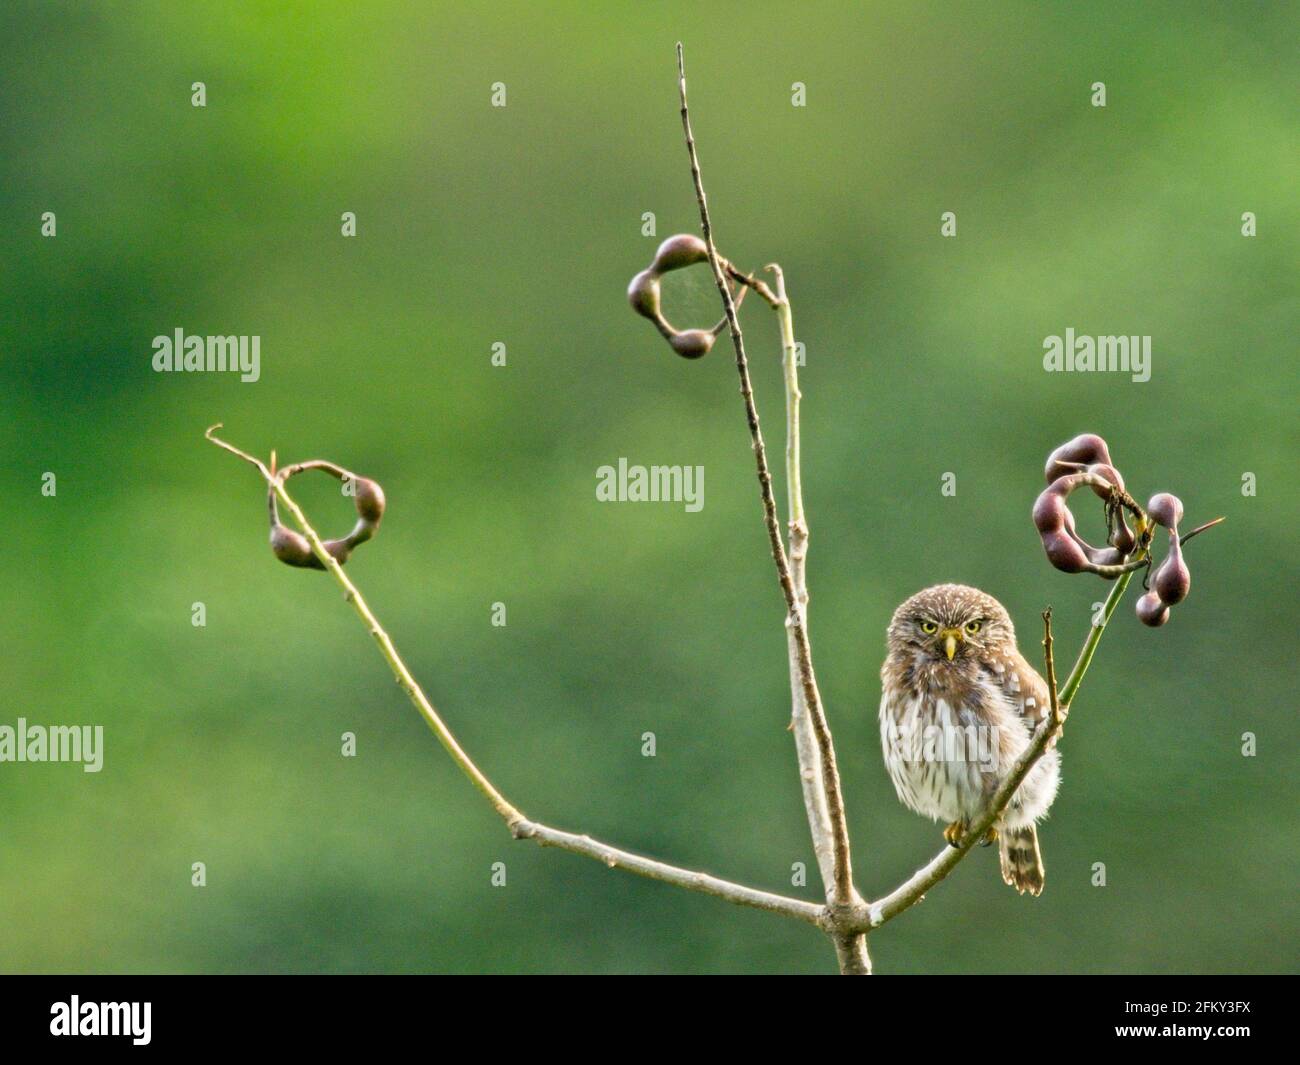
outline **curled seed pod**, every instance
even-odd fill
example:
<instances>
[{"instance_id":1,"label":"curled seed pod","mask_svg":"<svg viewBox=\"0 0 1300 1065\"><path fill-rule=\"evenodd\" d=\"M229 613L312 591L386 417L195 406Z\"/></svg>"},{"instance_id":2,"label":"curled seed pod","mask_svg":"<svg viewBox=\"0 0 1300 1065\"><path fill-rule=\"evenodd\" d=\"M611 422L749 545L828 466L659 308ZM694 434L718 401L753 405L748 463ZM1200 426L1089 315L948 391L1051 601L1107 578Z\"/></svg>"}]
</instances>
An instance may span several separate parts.
<instances>
[{"instance_id":1,"label":"curled seed pod","mask_svg":"<svg viewBox=\"0 0 1300 1065\"><path fill-rule=\"evenodd\" d=\"M1045 480L1049 484L1066 475L1077 471L1079 467L1100 464L1110 465L1110 458L1107 445L1103 438L1095 434L1082 434L1059 446L1049 455L1045 467Z\"/></svg>"},{"instance_id":2,"label":"curled seed pod","mask_svg":"<svg viewBox=\"0 0 1300 1065\"><path fill-rule=\"evenodd\" d=\"M1034 525L1040 534L1051 533L1064 528L1072 530L1073 520L1066 502L1066 493L1054 485L1041 492L1035 503L1032 514Z\"/></svg>"},{"instance_id":3,"label":"curled seed pod","mask_svg":"<svg viewBox=\"0 0 1300 1065\"><path fill-rule=\"evenodd\" d=\"M1056 568L1068 573L1078 573L1088 568L1090 560L1087 553L1088 547L1075 532L1074 519L1066 501L1068 496L1082 481L1078 474L1070 474L1055 480L1038 496L1031 515L1042 540L1048 559Z\"/></svg>"},{"instance_id":4,"label":"curled seed pod","mask_svg":"<svg viewBox=\"0 0 1300 1065\"><path fill-rule=\"evenodd\" d=\"M362 521L376 528L382 518L386 504L386 499L380 484L367 478L357 477L354 480L356 509Z\"/></svg>"},{"instance_id":5,"label":"curled seed pod","mask_svg":"<svg viewBox=\"0 0 1300 1065\"><path fill-rule=\"evenodd\" d=\"M1169 553L1157 569L1153 581L1156 590L1161 600L1168 605L1176 605L1185 599L1190 589L1191 578L1189 569L1184 561L1180 543L1176 532L1171 531Z\"/></svg>"},{"instance_id":6,"label":"curled seed pod","mask_svg":"<svg viewBox=\"0 0 1300 1065\"><path fill-rule=\"evenodd\" d=\"M657 322L661 314L661 306L659 276L652 268L637 274L628 285L628 297L630 304L637 313Z\"/></svg>"},{"instance_id":7,"label":"curled seed pod","mask_svg":"<svg viewBox=\"0 0 1300 1065\"><path fill-rule=\"evenodd\" d=\"M651 269L660 274L692 265L708 259L708 249L706 243L699 237L692 234L678 234L663 241L656 252Z\"/></svg>"},{"instance_id":8,"label":"curled seed pod","mask_svg":"<svg viewBox=\"0 0 1300 1065\"><path fill-rule=\"evenodd\" d=\"M1033 509L1033 520L1042 540L1048 559L1056 568L1068 573L1091 572L1109 580L1127 571L1124 552L1113 546L1098 548L1085 541L1076 531L1074 518L1066 501L1072 492L1095 475L1090 471L1081 471L1056 478L1039 496Z\"/></svg>"},{"instance_id":9,"label":"curled seed pod","mask_svg":"<svg viewBox=\"0 0 1300 1065\"><path fill-rule=\"evenodd\" d=\"M1044 533L1042 539L1047 557L1054 567L1066 573L1078 573L1089 569L1090 562L1082 547L1064 531Z\"/></svg>"},{"instance_id":10,"label":"curled seed pod","mask_svg":"<svg viewBox=\"0 0 1300 1065\"><path fill-rule=\"evenodd\" d=\"M341 565L345 564L356 546L373 538L383 517L386 501L382 487L373 480L355 475L334 464L320 459L288 466L279 472L278 478L284 480L311 469L320 470L343 482L345 494L353 496L358 518L351 532L345 537L324 541L322 547ZM321 570L327 568L313 552L307 539L298 533L285 527L279 519L274 487L268 490L268 507L271 529L270 539L273 552L277 558L291 566Z\"/></svg>"},{"instance_id":11,"label":"curled seed pod","mask_svg":"<svg viewBox=\"0 0 1300 1065\"><path fill-rule=\"evenodd\" d=\"M1150 627L1159 627L1165 624L1169 617L1169 608L1155 592L1148 592L1137 600L1135 610L1139 619L1144 624Z\"/></svg>"},{"instance_id":12,"label":"curled seed pod","mask_svg":"<svg viewBox=\"0 0 1300 1065\"><path fill-rule=\"evenodd\" d=\"M1183 504L1179 498L1169 493L1158 493L1149 500L1147 506L1147 513L1156 523L1169 529L1174 530L1182 519L1184 511Z\"/></svg>"},{"instance_id":13,"label":"curled seed pod","mask_svg":"<svg viewBox=\"0 0 1300 1065\"><path fill-rule=\"evenodd\" d=\"M711 330L692 329L676 333L669 338L670 345L677 354L685 358L692 359L698 358L708 353L717 337Z\"/></svg>"}]
</instances>

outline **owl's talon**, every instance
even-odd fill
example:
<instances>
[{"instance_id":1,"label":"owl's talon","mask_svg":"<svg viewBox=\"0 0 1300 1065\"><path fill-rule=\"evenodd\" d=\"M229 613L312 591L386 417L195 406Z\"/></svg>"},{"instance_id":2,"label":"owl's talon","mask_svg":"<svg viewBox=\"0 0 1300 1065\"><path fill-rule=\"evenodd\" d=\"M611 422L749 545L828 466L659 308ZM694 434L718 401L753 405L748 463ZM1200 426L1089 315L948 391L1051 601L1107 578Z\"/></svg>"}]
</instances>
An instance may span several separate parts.
<instances>
[{"instance_id":1,"label":"owl's talon","mask_svg":"<svg viewBox=\"0 0 1300 1065\"><path fill-rule=\"evenodd\" d=\"M998 831L996 826L991 826L985 833L979 844L982 847L988 847L998 840Z\"/></svg>"},{"instance_id":2,"label":"owl's talon","mask_svg":"<svg viewBox=\"0 0 1300 1065\"><path fill-rule=\"evenodd\" d=\"M946 826L943 833L945 839L948 844L953 847L959 847L964 836L966 828L965 822L960 821L955 821Z\"/></svg>"}]
</instances>

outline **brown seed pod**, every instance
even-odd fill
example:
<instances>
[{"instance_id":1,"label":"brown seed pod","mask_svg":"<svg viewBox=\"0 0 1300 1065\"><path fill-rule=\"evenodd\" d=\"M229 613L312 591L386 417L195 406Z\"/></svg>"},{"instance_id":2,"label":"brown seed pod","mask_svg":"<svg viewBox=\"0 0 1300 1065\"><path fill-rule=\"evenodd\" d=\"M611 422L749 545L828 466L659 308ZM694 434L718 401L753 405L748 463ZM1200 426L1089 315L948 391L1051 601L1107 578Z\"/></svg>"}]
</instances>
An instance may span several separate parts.
<instances>
[{"instance_id":1,"label":"brown seed pod","mask_svg":"<svg viewBox=\"0 0 1300 1065\"><path fill-rule=\"evenodd\" d=\"M628 298L631 305L637 313L657 323L661 317L661 300L659 276L653 268L642 271L633 278L628 287Z\"/></svg>"},{"instance_id":2,"label":"brown seed pod","mask_svg":"<svg viewBox=\"0 0 1300 1065\"><path fill-rule=\"evenodd\" d=\"M709 352L716 338L716 334L709 330L693 329L676 333L669 338L670 345L677 354L685 358L692 359L701 357Z\"/></svg>"},{"instance_id":3,"label":"brown seed pod","mask_svg":"<svg viewBox=\"0 0 1300 1065\"><path fill-rule=\"evenodd\" d=\"M277 523L271 526L270 543L275 557L290 566L323 570L324 566L313 552L306 538L300 534Z\"/></svg>"},{"instance_id":4,"label":"brown seed pod","mask_svg":"<svg viewBox=\"0 0 1300 1065\"><path fill-rule=\"evenodd\" d=\"M1190 571L1183 558L1181 547L1177 533L1171 530L1169 552L1156 571L1153 580L1154 587L1164 603L1171 606L1182 602L1189 592L1191 580Z\"/></svg>"},{"instance_id":5,"label":"brown seed pod","mask_svg":"<svg viewBox=\"0 0 1300 1065\"><path fill-rule=\"evenodd\" d=\"M1063 475L1052 482L1038 497L1033 508L1033 519L1048 558L1055 567L1066 573L1091 572L1109 581L1144 564L1126 560L1126 553L1113 546L1101 548L1092 546L1076 532L1074 518L1066 501L1073 491L1085 484L1095 488L1098 483L1109 484L1114 481L1098 480L1100 475L1089 469Z\"/></svg>"},{"instance_id":6,"label":"brown seed pod","mask_svg":"<svg viewBox=\"0 0 1300 1065\"><path fill-rule=\"evenodd\" d=\"M1149 516L1158 524L1168 529L1174 530L1182 519L1184 511L1183 504L1179 498L1169 493L1158 493L1149 499L1146 510Z\"/></svg>"},{"instance_id":7,"label":"brown seed pod","mask_svg":"<svg viewBox=\"0 0 1300 1065\"><path fill-rule=\"evenodd\" d=\"M1066 501L1068 496L1083 480L1077 473L1056 479L1039 495L1032 512L1033 521L1040 534L1048 559L1056 568L1068 573L1078 573L1088 568L1091 561L1087 553L1089 546L1075 533L1073 516Z\"/></svg>"},{"instance_id":8,"label":"brown seed pod","mask_svg":"<svg viewBox=\"0 0 1300 1065\"><path fill-rule=\"evenodd\" d=\"M1103 464L1109 466L1111 462L1106 441L1096 434L1081 434L1059 446L1049 455L1045 467L1045 480L1049 484L1068 474L1076 472L1081 468L1095 464Z\"/></svg>"},{"instance_id":9,"label":"brown seed pod","mask_svg":"<svg viewBox=\"0 0 1300 1065\"><path fill-rule=\"evenodd\" d=\"M1057 482L1043 491L1034 504L1032 516L1036 528L1042 535L1073 526L1073 520L1066 502L1067 487Z\"/></svg>"},{"instance_id":10,"label":"brown seed pod","mask_svg":"<svg viewBox=\"0 0 1300 1065\"><path fill-rule=\"evenodd\" d=\"M1069 534L1063 531L1044 533L1042 540L1047 557L1054 567L1066 573L1078 573L1089 569L1090 562L1083 549Z\"/></svg>"},{"instance_id":11,"label":"brown seed pod","mask_svg":"<svg viewBox=\"0 0 1300 1065\"><path fill-rule=\"evenodd\" d=\"M661 274L709 260L707 244L699 237L692 234L678 234L664 240L657 249L651 269Z\"/></svg>"},{"instance_id":12,"label":"brown seed pod","mask_svg":"<svg viewBox=\"0 0 1300 1065\"><path fill-rule=\"evenodd\" d=\"M361 519L377 527L382 518L386 504L386 499L380 484L368 478L356 477L354 483L356 508Z\"/></svg>"},{"instance_id":13,"label":"brown seed pod","mask_svg":"<svg viewBox=\"0 0 1300 1065\"><path fill-rule=\"evenodd\" d=\"M1155 592L1148 592L1137 600L1135 608L1137 616L1142 623L1150 627L1160 627L1167 622L1170 612L1168 607Z\"/></svg>"},{"instance_id":14,"label":"brown seed pod","mask_svg":"<svg viewBox=\"0 0 1300 1065\"><path fill-rule=\"evenodd\" d=\"M688 359L697 359L708 353L729 320L725 317L711 330L694 329L678 331L662 314L660 279L664 273L708 260L708 247L700 238L690 234L679 234L665 240L659 247L651 266L634 277L629 284L628 297L630 304L637 313L651 320L676 353ZM739 308L751 285L767 291L759 282L748 279L733 297L735 310ZM740 277L734 267L724 259L720 259L721 267L736 280Z\"/></svg>"},{"instance_id":15,"label":"brown seed pod","mask_svg":"<svg viewBox=\"0 0 1300 1065\"><path fill-rule=\"evenodd\" d=\"M278 472L277 479L283 482L299 473L314 469L323 471L345 483L345 493L353 496L358 518L351 532L345 537L324 541L322 546L341 566L347 562L356 546L374 537L384 514L386 500L381 486L371 479L360 477L326 461L315 460L286 467ZM271 530L270 539L273 552L278 559L291 566L321 570L326 568L303 535L284 526L279 519L275 488L268 489L268 507Z\"/></svg>"}]
</instances>

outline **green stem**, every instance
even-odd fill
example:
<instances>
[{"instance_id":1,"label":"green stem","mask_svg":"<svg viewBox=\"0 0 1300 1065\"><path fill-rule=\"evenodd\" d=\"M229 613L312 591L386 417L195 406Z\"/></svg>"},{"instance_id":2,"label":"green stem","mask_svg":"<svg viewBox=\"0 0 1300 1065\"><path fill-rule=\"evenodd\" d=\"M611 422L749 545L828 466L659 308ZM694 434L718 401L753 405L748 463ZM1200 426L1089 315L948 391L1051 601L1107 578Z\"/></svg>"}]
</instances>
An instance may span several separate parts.
<instances>
[{"instance_id":1,"label":"green stem","mask_svg":"<svg viewBox=\"0 0 1300 1065\"><path fill-rule=\"evenodd\" d=\"M1132 578L1134 572L1128 572L1120 576L1116 581L1104 605L1100 623L1093 626L1074 666L1059 694L1059 703L1063 711L1068 709L1092 660L1094 653L1109 622Z\"/></svg>"},{"instance_id":2,"label":"green stem","mask_svg":"<svg viewBox=\"0 0 1300 1065\"><path fill-rule=\"evenodd\" d=\"M783 355L783 365L787 395L787 431L786 464L790 524L802 527L805 521L802 495L799 406L801 395L798 378L797 353L792 320L792 308L786 293L783 274L779 266L773 264L768 268L775 274L777 303L775 307L778 317Z\"/></svg>"}]
</instances>

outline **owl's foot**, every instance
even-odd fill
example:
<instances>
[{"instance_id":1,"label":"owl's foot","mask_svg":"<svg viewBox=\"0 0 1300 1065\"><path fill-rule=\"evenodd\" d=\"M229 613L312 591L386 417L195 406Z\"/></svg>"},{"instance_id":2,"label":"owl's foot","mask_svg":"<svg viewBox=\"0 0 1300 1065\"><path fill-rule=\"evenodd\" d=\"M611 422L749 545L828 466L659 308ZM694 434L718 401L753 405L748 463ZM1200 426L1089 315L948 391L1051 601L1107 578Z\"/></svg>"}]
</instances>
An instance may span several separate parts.
<instances>
[{"instance_id":1,"label":"owl's foot","mask_svg":"<svg viewBox=\"0 0 1300 1065\"><path fill-rule=\"evenodd\" d=\"M960 847L965 839L970 826L967 821L955 821L946 826L943 833L946 842L953 847ZM997 841L998 833L996 826L991 826L979 841L979 846L986 847Z\"/></svg>"}]
</instances>

